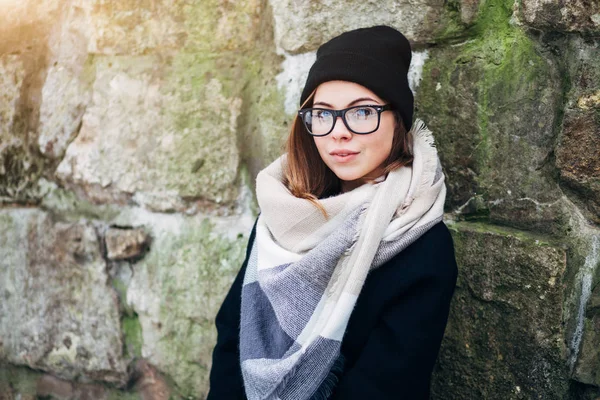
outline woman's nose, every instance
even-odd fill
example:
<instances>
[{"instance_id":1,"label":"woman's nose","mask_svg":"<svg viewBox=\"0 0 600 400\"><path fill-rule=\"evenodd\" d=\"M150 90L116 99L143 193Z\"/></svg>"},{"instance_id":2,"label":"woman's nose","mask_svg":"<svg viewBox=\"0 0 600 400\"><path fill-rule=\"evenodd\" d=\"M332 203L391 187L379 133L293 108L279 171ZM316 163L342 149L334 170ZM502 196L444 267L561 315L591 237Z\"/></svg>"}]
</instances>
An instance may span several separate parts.
<instances>
[{"instance_id":1,"label":"woman's nose","mask_svg":"<svg viewBox=\"0 0 600 400\"><path fill-rule=\"evenodd\" d=\"M352 135L352 134L347 128L343 121L341 116L338 116L336 120L335 126L330 135L331 135L333 139L337 140L346 139L350 139Z\"/></svg>"}]
</instances>

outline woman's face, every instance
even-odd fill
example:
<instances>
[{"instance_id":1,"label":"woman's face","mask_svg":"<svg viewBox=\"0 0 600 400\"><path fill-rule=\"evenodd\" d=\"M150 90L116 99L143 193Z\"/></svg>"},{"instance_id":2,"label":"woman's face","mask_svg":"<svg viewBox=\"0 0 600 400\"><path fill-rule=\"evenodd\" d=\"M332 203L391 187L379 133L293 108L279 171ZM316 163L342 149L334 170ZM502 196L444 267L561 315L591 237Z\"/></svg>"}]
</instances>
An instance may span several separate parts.
<instances>
[{"instance_id":1,"label":"woman's face","mask_svg":"<svg viewBox=\"0 0 600 400\"><path fill-rule=\"evenodd\" d=\"M379 128L371 134L355 134L348 129L339 117L334 128L329 135L313 138L319 153L324 162L342 182L342 191L346 192L360 186L370 179L375 179L383 174L382 164L388 157L391 151L395 125L394 113L385 110L381 115ZM383 100L368 89L356 83L344 81L328 81L318 86L314 96L313 107L338 110L359 105L382 105L386 104Z\"/></svg>"}]
</instances>

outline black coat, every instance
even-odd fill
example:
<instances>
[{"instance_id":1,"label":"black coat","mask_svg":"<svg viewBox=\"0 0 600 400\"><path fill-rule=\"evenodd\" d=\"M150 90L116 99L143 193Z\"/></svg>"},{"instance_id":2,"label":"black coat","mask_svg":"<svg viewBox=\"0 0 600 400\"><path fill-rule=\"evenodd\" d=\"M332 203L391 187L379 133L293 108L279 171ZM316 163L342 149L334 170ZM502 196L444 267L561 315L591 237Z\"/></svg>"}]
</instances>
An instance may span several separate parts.
<instances>
[{"instance_id":1,"label":"black coat","mask_svg":"<svg viewBox=\"0 0 600 400\"><path fill-rule=\"evenodd\" d=\"M447 321L450 303L456 283L457 271L452 238L445 223L439 222L407 248L368 275L350 319L341 347L341 352L345 359L343 372L331 398L335 400L394 399L418 400L429 398L430 377L440 346ZM208 400L227 400L246 399L240 367L239 340L241 289L249 253L256 232L253 228L249 241L246 258L216 318L218 338L213 357Z\"/></svg>"}]
</instances>

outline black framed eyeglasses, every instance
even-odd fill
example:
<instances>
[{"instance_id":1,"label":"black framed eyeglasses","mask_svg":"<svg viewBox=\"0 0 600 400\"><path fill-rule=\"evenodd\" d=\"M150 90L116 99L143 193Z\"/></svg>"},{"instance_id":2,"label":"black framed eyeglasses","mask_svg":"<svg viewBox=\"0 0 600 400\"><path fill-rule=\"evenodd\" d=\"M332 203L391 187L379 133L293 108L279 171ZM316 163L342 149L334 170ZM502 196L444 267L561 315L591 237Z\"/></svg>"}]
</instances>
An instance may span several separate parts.
<instances>
[{"instance_id":1,"label":"black framed eyeglasses","mask_svg":"<svg viewBox=\"0 0 600 400\"><path fill-rule=\"evenodd\" d=\"M298 114L302 120L309 134L313 136L324 136L329 134L334 128L339 116L348 130L356 134L367 134L372 133L379 129L381 113L388 110L394 109L389 103L385 105L361 105L339 110L326 109L322 108L308 108L299 110Z\"/></svg>"}]
</instances>

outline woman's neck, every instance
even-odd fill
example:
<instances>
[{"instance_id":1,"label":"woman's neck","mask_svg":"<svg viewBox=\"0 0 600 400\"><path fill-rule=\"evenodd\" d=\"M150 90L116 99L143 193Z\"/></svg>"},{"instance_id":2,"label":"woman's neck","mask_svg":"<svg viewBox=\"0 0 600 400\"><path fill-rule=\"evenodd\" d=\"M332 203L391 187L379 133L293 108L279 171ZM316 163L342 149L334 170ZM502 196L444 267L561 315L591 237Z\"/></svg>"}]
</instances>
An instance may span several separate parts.
<instances>
[{"instance_id":1,"label":"woman's neck","mask_svg":"<svg viewBox=\"0 0 600 400\"><path fill-rule=\"evenodd\" d=\"M350 181L341 181L341 193L345 193L352 190L357 188L367 183L378 183L385 180L387 174L385 174L381 171L377 170L376 173L366 175L358 179Z\"/></svg>"}]
</instances>

